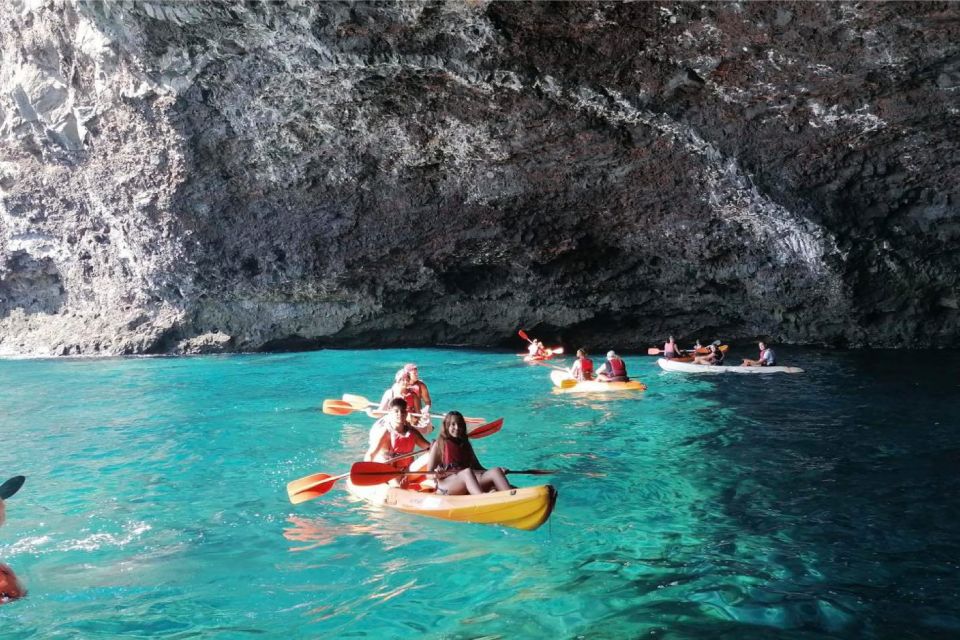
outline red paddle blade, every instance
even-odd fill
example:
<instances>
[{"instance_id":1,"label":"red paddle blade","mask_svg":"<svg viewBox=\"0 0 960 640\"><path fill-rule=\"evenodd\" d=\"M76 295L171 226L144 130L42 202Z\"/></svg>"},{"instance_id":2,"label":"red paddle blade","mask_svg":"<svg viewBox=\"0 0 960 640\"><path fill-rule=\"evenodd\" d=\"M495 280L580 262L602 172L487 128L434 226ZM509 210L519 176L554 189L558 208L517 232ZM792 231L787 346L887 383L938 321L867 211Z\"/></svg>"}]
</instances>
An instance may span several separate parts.
<instances>
[{"instance_id":1,"label":"red paddle blade","mask_svg":"<svg viewBox=\"0 0 960 640\"><path fill-rule=\"evenodd\" d=\"M478 439L492 435L500 431L503 425L504 419L502 418L476 428L468 433L468 437L472 439Z\"/></svg>"},{"instance_id":2,"label":"red paddle blade","mask_svg":"<svg viewBox=\"0 0 960 640\"><path fill-rule=\"evenodd\" d=\"M357 462L352 465L350 473L350 479L353 484L359 486L368 486L380 484L387 482L392 479L402 477L406 472L400 471L390 465L376 462Z\"/></svg>"},{"instance_id":3,"label":"red paddle blade","mask_svg":"<svg viewBox=\"0 0 960 640\"><path fill-rule=\"evenodd\" d=\"M324 414L333 415L349 415L354 409L350 404L340 400L335 400L327 399L329 400L324 400L322 410Z\"/></svg>"},{"instance_id":4,"label":"red paddle blade","mask_svg":"<svg viewBox=\"0 0 960 640\"><path fill-rule=\"evenodd\" d=\"M518 330L518 335L523 339L529 342L532 342L530 338L528 336L523 330Z\"/></svg>"}]
</instances>

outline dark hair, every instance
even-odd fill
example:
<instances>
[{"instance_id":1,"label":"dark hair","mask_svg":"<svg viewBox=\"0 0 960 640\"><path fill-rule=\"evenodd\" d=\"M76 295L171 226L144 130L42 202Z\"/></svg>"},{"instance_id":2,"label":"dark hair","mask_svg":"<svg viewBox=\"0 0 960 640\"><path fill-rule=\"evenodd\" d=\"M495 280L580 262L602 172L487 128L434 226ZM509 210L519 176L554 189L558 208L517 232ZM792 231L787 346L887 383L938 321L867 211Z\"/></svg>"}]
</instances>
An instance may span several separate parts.
<instances>
[{"instance_id":1,"label":"dark hair","mask_svg":"<svg viewBox=\"0 0 960 640\"><path fill-rule=\"evenodd\" d=\"M408 408L406 400L402 398L393 398L388 405L388 410L395 408L402 408L405 414L408 412Z\"/></svg>"},{"instance_id":2,"label":"dark hair","mask_svg":"<svg viewBox=\"0 0 960 640\"><path fill-rule=\"evenodd\" d=\"M457 442L461 444L469 442L468 439L465 420L462 414L457 411L450 411L444 417L438 440L449 440ZM459 435L455 437L449 433L449 428L456 422L459 427Z\"/></svg>"}]
</instances>

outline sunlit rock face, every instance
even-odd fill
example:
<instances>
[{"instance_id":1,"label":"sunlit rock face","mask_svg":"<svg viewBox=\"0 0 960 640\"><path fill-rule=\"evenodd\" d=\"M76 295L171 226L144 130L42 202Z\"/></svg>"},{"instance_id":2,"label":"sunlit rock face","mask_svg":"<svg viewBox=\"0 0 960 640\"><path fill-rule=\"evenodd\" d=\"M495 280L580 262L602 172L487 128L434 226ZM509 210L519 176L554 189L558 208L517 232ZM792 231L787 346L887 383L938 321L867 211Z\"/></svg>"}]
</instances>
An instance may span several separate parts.
<instances>
[{"instance_id":1,"label":"sunlit rock face","mask_svg":"<svg viewBox=\"0 0 960 640\"><path fill-rule=\"evenodd\" d=\"M577 346L641 348L670 331L678 336L880 346L941 345L958 338L960 50L960 5L949 3L401 3L85 2L9 0L0 6L0 354L42 355L228 351L339 345L502 344L521 328Z\"/></svg>"}]
</instances>

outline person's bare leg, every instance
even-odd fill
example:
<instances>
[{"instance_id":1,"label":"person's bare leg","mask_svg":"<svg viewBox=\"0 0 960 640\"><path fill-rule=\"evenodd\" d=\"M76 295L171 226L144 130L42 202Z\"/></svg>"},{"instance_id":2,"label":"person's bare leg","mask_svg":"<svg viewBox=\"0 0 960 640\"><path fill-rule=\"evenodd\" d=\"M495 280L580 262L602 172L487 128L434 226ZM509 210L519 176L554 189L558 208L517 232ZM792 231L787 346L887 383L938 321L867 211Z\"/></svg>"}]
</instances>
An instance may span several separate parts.
<instances>
[{"instance_id":1,"label":"person's bare leg","mask_svg":"<svg viewBox=\"0 0 960 640\"><path fill-rule=\"evenodd\" d=\"M512 488L506 479L506 478L501 467L496 467L485 471L481 476L481 484L488 486L492 485L498 491L505 491Z\"/></svg>"}]
</instances>

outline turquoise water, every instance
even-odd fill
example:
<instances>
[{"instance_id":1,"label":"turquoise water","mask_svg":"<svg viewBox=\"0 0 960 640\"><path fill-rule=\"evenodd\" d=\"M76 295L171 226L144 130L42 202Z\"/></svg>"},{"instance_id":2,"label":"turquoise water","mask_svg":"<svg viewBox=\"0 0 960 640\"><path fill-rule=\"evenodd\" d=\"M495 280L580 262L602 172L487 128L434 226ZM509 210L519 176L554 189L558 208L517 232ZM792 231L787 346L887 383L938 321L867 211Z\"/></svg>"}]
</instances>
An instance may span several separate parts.
<instances>
[{"instance_id":1,"label":"turquoise water","mask_svg":"<svg viewBox=\"0 0 960 640\"><path fill-rule=\"evenodd\" d=\"M0 607L0 638L376 637L381 638L954 638L960 636L960 420L960 367L938 353L911 364L909 354L781 351L781 358L808 369L805 375L695 377L658 371L652 357L627 357L631 372L650 386L645 394L580 397L550 394L547 368L520 364L512 354L452 350L383 350L219 357L0 362L0 475L26 474L28 483L7 505L8 522L0 531L0 558L16 570L31 592L25 600ZM488 465L554 468L559 498L553 517L535 533L444 522L379 510L355 501L339 487L317 500L293 507L286 498L286 482L315 472L342 473L364 450L369 422L362 414L333 418L318 411L323 399L349 392L377 398L397 367L416 360L439 409L458 409L467 415L506 419L501 433L476 442L479 458ZM514 476L517 484L534 484L532 477Z\"/></svg>"}]
</instances>

